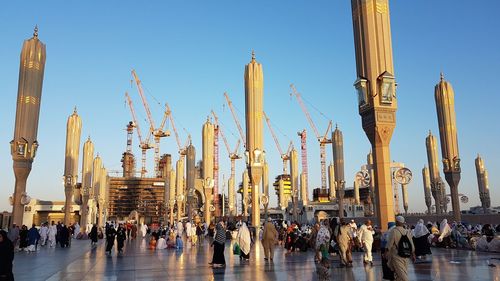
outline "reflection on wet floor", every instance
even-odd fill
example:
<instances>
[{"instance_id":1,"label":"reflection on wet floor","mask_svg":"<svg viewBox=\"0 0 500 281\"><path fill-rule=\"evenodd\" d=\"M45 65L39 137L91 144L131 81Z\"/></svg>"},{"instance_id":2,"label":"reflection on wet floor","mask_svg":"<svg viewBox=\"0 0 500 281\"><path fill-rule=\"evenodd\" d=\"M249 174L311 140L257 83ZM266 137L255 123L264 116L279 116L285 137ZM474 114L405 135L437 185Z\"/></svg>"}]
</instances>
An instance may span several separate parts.
<instances>
[{"instance_id":1,"label":"reflection on wet floor","mask_svg":"<svg viewBox=\"0 0 500 281\"><path fill-rule=\"evenodd\" d=\"M249 263L241 263L238 257L233 255L231 242L227 242L225 254L227 267L214 269L208 264L212 258L213 249L207 240L203 245L193 247L185 243L186 247L181 250L169 249L152 251L148 249L144 239L126 243L124 255L118 255L115 251L110 257L104 254L104 242L93 248L88 241L74 241L70 249L52 249L42 248L38 253L17 253L15 257L14 272L16 280L151 280L241 280L318 280L317 269L312 252L287 254L280 246L276 248L274 262L268 262L263 259L262 247L259 242L253 246ZM463 281L468 279L476 281L489 280L500 281L500 254L480 253L470 251L433 249L434 255L428 261L410 265L410 280L444 280L449 281L458 280ZM330 265L331 280L365 280L369 281L382 280L381 262L378 254L374 254L374 266L364 266L362 262L362 253L353 253L354 268L338 268L338 258L333 256ZM488 264L499 264L494 268Z\"/></svg>"}]
</instances>

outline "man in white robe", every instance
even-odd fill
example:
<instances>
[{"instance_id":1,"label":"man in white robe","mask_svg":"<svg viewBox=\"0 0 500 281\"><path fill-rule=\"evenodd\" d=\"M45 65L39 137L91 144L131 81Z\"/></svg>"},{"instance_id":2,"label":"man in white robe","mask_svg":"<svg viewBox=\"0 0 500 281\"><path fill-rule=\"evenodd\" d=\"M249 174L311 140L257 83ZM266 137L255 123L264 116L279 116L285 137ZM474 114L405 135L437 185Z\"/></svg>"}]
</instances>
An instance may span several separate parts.
<instances>
[{"instance_id":1,"label":"man in white robe","mask_svg":"<svg viewBox=\"0 0 500 281\"><path fill-rule=\"evenodd\" d=\"M183 225L181 221L180 220L177 224L177 234L182 240L183 232Z\"/></svg>"},{"instance_id":2,"label":"man in white robe","mask_svg":"<svg viewBox=\"0 0 500 281\"><path fill-rule=\"evenodd\" d=\"M46 224L43 224L40 229L39 231L40 237L40 244L41 246L45 246L47 242L48 234L49 229Z\"/></svg>"},{"instance_id":3,"label":"man in white robe","mask_svg":"<svg viewBox=\"0 0 500 281\"><path fill-rule=\"evenodd\" d=\"M190 221L189 220L186 224L186 229L187 241L191 241L191 234L192 236L191 230L192 226Z\"/></svg>"},{"instance_id":4,"label":"man in white robe","mask_svg":"<svg viewBox=\"0 0 500 281\"><path fill-rule=\"evenodd\" d=\"M164 236L160 236L160 237L157 242L156 245L156 249L165 249L167 248L167 244L165 239Z\"/></svg>"},{"instance_id":5,"label":"man in white robe","mask_svg":"<svg viewBox=\"0 0 500 281\"><path fill-rule=\"evenodd\" d=\"M80 226L78 222L76 222L74 226L74 237L76 240L80 232Z\"/></svg>"},{"instance_id":6,"label":"man in white robe","mask_svg":"<svg viewBox=\"0 0 500 281\"><path fill-rule=\"evenodd\" d=\"M52 223L48 230L48 239L49 245L51 248L56 246L56 239L57 231L57 227L54 222L53 220Z\"/></svg>"}]
</instances>

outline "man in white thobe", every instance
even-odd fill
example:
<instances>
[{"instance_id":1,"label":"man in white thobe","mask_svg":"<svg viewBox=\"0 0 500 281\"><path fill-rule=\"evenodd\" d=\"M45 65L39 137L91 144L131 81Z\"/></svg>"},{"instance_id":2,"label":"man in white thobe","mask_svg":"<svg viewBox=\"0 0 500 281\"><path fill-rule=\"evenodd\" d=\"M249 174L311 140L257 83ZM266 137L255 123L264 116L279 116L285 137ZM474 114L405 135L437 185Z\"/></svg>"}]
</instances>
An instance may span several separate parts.
<instances>
[{"instance_id":1,"label":"man in white thobe","mask_svg":"<svg viewBox=\"0 0 500 281\"><path fill-rule=\"evenodd\" d=\"M49 230L46 224L43 224L40 229L39 231L40 237L40 244L41 246L45 246L47 241L48 235L48 230Z\"/></svg>"},{"instance_id":2,"label":"man in white thobe","mask_svg":"<svg viewBox=\"0 0 500 281\"><path fill-rule=\"evenodd\" d=\"M177 236L178 234L181 239L182 239L183 233L183 225L181 221L180 220L177 224Z\"/></svg>"},{"instance_id":3,"label":"man in white thobe","mask_svg":"<svg viewBox=\"0 0 500 281\"><path fill-rule=\"evenodd\" d=\"M372 256L372 252L373 236L374 232L372 226L372 222L368 219L360 228L358 232L358 236L364 250L363 260L364 264L369 264L373 265Z\"/></svg>"},{"instance_id":4,"label":"man in white thobe","mask_svg":"<svg viewBox=\"0 0 500 281\"><path fill-rule=\"evenodd\" d=\"M49 245L51 248L56 246L56 239L57 231L57 227L54 222L53 220L52 223L48 230L48 239Z\"/></svg>"}]
</instances>

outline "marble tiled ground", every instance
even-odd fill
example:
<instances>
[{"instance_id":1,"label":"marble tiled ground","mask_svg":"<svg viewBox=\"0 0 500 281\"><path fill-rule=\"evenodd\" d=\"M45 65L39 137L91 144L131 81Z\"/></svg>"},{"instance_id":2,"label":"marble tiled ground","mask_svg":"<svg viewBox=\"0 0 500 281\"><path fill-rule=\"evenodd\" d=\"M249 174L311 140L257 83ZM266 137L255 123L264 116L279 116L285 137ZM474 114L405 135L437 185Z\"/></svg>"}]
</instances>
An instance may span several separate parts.
<instances>
[{"instance_id":1,"label":"marble tiled ground","mask_svg":"<svg viewBox=\"0 0 500 281\"><path fill-rule=\"evenodd\" d=\"M316 269L312 252L287 254L280 247L276 248L274 263L264 262L261 244L256 244L252 249L251 258L249 264L241 264L238 257L231 255L231 242L227 242L225 254L227 265L224 269L212 269L207 263L211 261L212 249L207 242L201 246L189 247L182 250L158 250L154 251L147 249L145 240L127 241L123 255L119 255L115 252L110 256L105 255L103 241L97 247L91 247L89 241L80 241L74 240L71 248L63 249L59 248L51 249L44 247L36 253L16 253L14 264L14 274L16 280L116 280L124 281L129 280L241 280L317 280ZM470 251L433 249L434 253L430 262L409 265L410 280L444 280L449 281L458 280L462 281L471 280L477 281L490 280L500 281L500 254L478 253ZM375 254L374 266L363 266L361 253L354 253L354 268L338 268L338 259L334 256L330 271L333 280L382 280L381 264L379 255ZM489 267L488 263L497 264L497 267Z\"/></svg>"}]
</instances>

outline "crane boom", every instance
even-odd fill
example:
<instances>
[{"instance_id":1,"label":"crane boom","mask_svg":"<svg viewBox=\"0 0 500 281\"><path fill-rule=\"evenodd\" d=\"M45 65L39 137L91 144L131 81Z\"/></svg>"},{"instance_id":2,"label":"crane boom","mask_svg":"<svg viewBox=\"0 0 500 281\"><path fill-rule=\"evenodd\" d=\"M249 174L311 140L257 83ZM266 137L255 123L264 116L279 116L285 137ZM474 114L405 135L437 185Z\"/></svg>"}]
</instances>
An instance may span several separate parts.
<instances>
[{"instance_id":1,"label":"crane boom","mask_svg":"<svg viewBox=\"0 0 500 281\"><path fill-rule=\"evenodd\" d=\"M220 128L219 120L217 116L213 110L211 112L214 118L215 124L219 126L219 131L223 139L226 149L229 155L230 153L231 155L230 147L225 136L221 127Z\"/></svg>"},{"instance_id":2,"label":"crane boom","mask_svg":"<svg viewBox=\"0 0 500 281\"><path fill-rule=\"evenodd\" d=\"M172 125L172 130L173 130L175 135L176 141L179 151L183 148L182 147L178 132L175 126L175 124L171 110L167 102L166 104L166 109L168 113L168 118L169 116L171 127Z\"/></svg>"},{"instance_id":3,"label":"crane boom","mask_svg":"<svg viewBox=\"0 0 500 281\"><path fill-rule=\"evenodd\" d=\"M246 147L246 140L243 130L236 114L233 107L232 102L226 92L224 92L224 95L228 104L229 107L232 114L232 116L236 124L242 140L245 147Z\"/></svg>"},{"instance_id":4,"label":"crane boom","mask_svg":"<svg viewBox=\"0 0 500 281\"><path fill-rule=\"evenodd\" d=\"M153 129L156 128L154 124L154 119L153 121L152 115L150 110L149 105L145 96L143 90L142 86L141 81L138 77L134 69L132 69L132 74L136 83L140 96L147 114L147 117L149 121L151 126Z\"/></svg>"},{"instance_id":5,"label":"crane boom","mask_svg":"<svg viewBox=\"0 0 500 281\"><path fill-rule=\"evenodd\" d=\"M281 156L283 156L283 152L276 135L270 123L270 120L266 113L263 110L263 114L265 118L266 122L271 133L277 148L280 155Z\"/></svg>"},{"instance_id":6,"label":"crane boom","mask_svg":"<svg viewBox=\"0 0 500 281\"><path fill-rule=\"evenodd\" d=\"M133 106L132 101L130 97L127 92L125 92L125 96L130 109L134 124L135 125L139 140L140 143L142 143L142 137L140 129L139 124L136 117L135 111Z\"/></svg>"},{"instance_id":7,"label":"crane boom","mask_svg":"<svg viewBox=\"0 0 500 281\"><path fill-rule=\"evenodd\" d=\"M290 87L292 91L292 93L297 99L302 110L306 117L318 140L320 140L320 137L319 132L314 123L304 103L300 94L296 89L293 83L292 85L291 83Z\"/></svg>"}]
</instances>

